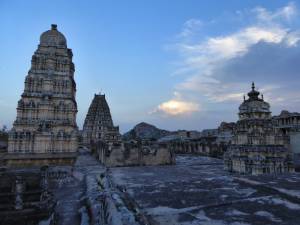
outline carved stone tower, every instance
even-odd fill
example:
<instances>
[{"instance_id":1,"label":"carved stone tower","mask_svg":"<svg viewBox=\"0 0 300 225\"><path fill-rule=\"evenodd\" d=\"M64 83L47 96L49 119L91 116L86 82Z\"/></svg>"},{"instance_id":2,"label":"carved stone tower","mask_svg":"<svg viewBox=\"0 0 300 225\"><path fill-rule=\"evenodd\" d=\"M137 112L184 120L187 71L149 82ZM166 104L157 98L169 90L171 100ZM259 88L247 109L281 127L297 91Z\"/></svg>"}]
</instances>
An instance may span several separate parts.
<instances>
[{"instance_id":1,"label":"carved stone tower","mask_svg":"<svg viewBox=\"0 0 300 225\"><path fill-rule=\"evenodd\" d=\"M270 173L274 174L294 171L291 155L291 153L286 147L287 141L285 135L277 129L275 129L275 124L271 117L270 104L264 101L263 96L259 97L260 93L255 88L254 82L252 84L252 89L248 94L248 100L244 96L244 101L239 108L239 119L236 124L234 131L234 138L233 136L232 144L224 155L224 160L225 168L231 172L235 172L256 175Z\"/></svg>"},{"instance_id":2,"label":"carved stone tower","mask_svg":"<svg viewBox=\"0 0 300 225\"><path fill-rule=\"evenodd\" d=\"M83 131L83 145L89 146L97 141L116 141L120 139L119 127L113 125L113 121L111 115L110 110L104 95L99 94L99 95L95 94L91 104L84 122Z\"/></svg>"},{"instance_id":3,"label":"carved stone tower","mask_svg":"<svg viewBox=\"0 0 300 225\"><path fill-rule=\"evenodd\" d=\"M78 143L78 130L76 122L77 104L75 99L76 85L74 79L74 73L75 69L72 60L72 50L67 47L67 41L63 34L57 30L57 26L53 24L50 30L43 33L40 37L40 43L31 60L31 67L25 80L25 88L17 107L17 117L9 134L9 139L8 152L6 159L8 164L40 164L63 163L73 161L77 151Z\"/></svg>"},{"instance_id":4,"label":"carved stone tower","mask_svg":"<svg viewBox=\"0 0 300 225\"><path fill-rule=\"evenodd\" d=\"M154 165L172 164L176 162L172 150L168 148L166 144L158 144L154 145L150 144L145 145L142 143L123 143L118 126L114 126L109 107L104 95L98 94L100 95L95 94L94 98L90 106L84 123L82 135L83 139L83 144L88 147L100 162L109 167L120 166Z\"/></svg>"}]
</instances>

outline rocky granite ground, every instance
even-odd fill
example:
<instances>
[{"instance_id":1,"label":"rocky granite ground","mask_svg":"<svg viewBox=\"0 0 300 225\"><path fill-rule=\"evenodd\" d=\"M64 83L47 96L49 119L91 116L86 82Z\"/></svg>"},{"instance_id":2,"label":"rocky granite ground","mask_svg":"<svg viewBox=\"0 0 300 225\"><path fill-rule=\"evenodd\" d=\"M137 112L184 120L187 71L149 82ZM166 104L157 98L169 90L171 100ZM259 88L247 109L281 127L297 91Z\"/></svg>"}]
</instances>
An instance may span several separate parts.
<instances>
[{"instance_id":1,"label":"rocky granite ground","mask_svg":"<svg viewBox=\"0 0 300 225\"><path fill-rule=\"evenodd\" d=\"M241 224L283 224L294 225L299 224L300 218L300 174L291 174L276 176L263 176L259 177L245 176L232 176L223 170L223 162L217 159L193 156L177 156L177 165L169 166L141 167L114 168L110 170L110 175L114 183L128 192L130 197L134 200L142 212L147 215L152 224L182 225L211 224L230 224L234 225Z\"/></svg>"},{"instance_id":2,"label":"rocky granite ground","mask_svg":"<svg viewBox=\"0 0 300 225\"><path fill-rule=\"evenodd\" d=\"M223 164L222 160L206 157L185 155L176 157L177 164L166 166L122 167L107 169L85 150L81 150L78 158L74 167L51 168L50 171L60 171L50 186L57 201L54 217L58 225L158 225L191 225L210 224L214 225L277 224L296 225L300 223L300 174L296 173L273 176L250 176L232 175L223 170ZM41 225L51 225L50 220L39 223Z\"/></svg>"},{"instance_id":3,"label":"rocky granite ground","mask_svg":"<svg viewBox=\"0 0 300 225\"><path fill-rule=\"evenodd\" d=\"M75 165L72 167L55 167L49 168L49 172L57 176L50 178L49 185L51 193L52 192L57 203L52 217L44 221L41 221L39 225L109 225L132 225L147 224L145 223L140 223L143 219L141 215L134 211L132 207L128 207L124 200L122 191L114 187L106 175L108 170L102 165L85 149L81 149L77 158ZM127 197L125 201L130 201Z\"/></svg>"},{"instance_id":4,"label":"rocky granite ground","mask_svg":"<svg viewBox=\"0 0 300 225\"><path fill-rule=\"evenodd\" d=\"M86 209L86 200L88 197L88 190L89 186L94 185L93 181L96 180L98 175L105 172L105 168L93 157L86 150L81 150L78 157L74 167L63 167L51 168L51 170L61 171L66 171L69 175L64 177L53 179L53 183L50 182L50 186L51 190L54 194L57 204L55 210L55 218L57 225L78 225L83 224L85 214L84 213ZM93 180L90 179L92 176Z\"/></svg>"}]
</instances>

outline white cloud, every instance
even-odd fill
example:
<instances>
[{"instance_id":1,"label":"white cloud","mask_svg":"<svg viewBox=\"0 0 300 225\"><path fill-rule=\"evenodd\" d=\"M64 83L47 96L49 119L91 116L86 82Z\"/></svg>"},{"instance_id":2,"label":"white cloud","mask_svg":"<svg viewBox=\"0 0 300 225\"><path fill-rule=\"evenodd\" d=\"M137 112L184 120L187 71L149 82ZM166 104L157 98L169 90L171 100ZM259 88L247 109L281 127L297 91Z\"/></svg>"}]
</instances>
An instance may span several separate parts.
<instances>
[{"instance_id":1,"label":"white cloud","mask_svg":"<svg viewBox=\"0 0 300 225\"><path fill-rule=\"evenodd\" d=\"M286 35L285 39L286 37L286 43L291 47L295 47L300 39L300 32L298 31L294 31L296 32L290 32Z\"/></svg>"},{"instance_id":2,"label":"white cloud","mask_svg":"<svg viewBox=\"0 0 300 225\"><path fill-rule=\"evenodd\" d=\"M198 44L185 44L179 45L181 51L185 53L188 57L186 60L186 64L190 66L194 63L203 64L218 62L220 60L227 60L238 56L244 54L248 51L249 47L261 41L272 43L278 43L282 42L285 38L289 36L294 39L299 38L298 33L294 33L292 37L286 29L273 27L273 28L251 26L243 29L239 31L226 36L222 36L212 37L205 41Z\"/></svg>"},{"instance_id":3,"label":"white cloud","mask_svg":"<svg viewBox=\"0 0 300 225\"><path fill-rule=\"evenodd\" d=\"M273 45L280 45L284 48L292 48L297 46L300 39L300 31L291 28L285 25L285 21L291 22L298 14L297 9L294 3L290 3L285 6L273 12L261 7L258 7L251 11L257 20L253 23L243 27L238 30L225 35L213 36L190 43L184 39L180 42L176 44L177 49L182 57L181 65L173 74L183 74L187 76L185 80L176 85L175 89L180 93L184 99L184 92L196 92L196 94L205 97L206 101L213 103L241 101L243 95L249 88L250 83L252 81L250 76L246 84L242 79L232 80L227 80L226 77L219 77L220 71L222 74L222 68L227 66L234 60L241 58L247 54L256 45L260 43L265 43ZM265 87L268 85L276 85L271 79L268 84L261 84ZM168 104L160 107L167 108ZM267 89L266 92L271 92L271 89ZM243 76L242 72L239 76ZM187 22L184 26L187 27ZM270 76L268 73L266 76Z\"/></svg>"},{"instance_id":4,"label":"white cloud","mask_svg":"<svg viewBox=\"0 0 300 225\"><path fill-rule=\"evenodd\" d=\"M243 96L250 90L252 81L257 82L257 88L277 111L286 108L294 110L299 102L300 93L296 84L300 81L297 77L300 69L297 62L300 56L300 30L291 25L294 19L299 19L296 4L290 3L285 6L273 12L261 7L250 10L251 15L241 15L250 11L239 11L241 19L250 17L255 19L228 33L203 37L204 30L209 25L194 19L187 21L183 26L182 30L176 38L177 43L167 49L175 50L179 53L180 61L176 63L177 67L173 74L182 75L179 82L174 86L175 94L170 100L160 103L152 113L159 113L166 116L175 116L187 114L198 113L197 116L206 114L207 120L211 119L207 112L231 111L234 116L238 106L243 100ZM221 21L216 21L208 24L214 26Z\"/></svg>"},{"instance_id":5,"label":"white cloud","mask_svg":"<svg viewBox=\"0 0 300 225\"><path fill-rule=\"evenodd\" d=\"M244 95L244 93L229 93L231 94L227 94L212 96L212 98L211 99L216 102L232 101L241 102Z\"/></svg>"},{"instance_id":6,"label":"white cloud","mask_svg":"<svg viewBox=\"0 0 300 225\"><path fill-rule=\"evenodd\" d=\"M256 7L253 11L256 15L259 20L268 23L272 23L278 21L276 20L281 20L283 19L289 21L294 18L298 14L296 6L292 1L285 6L281 8L280 8L274 12L271 12L266 9L262 7Z\"/></svg>"},{"instance_id":7,"label":"white cloud","mask_svg":"<svg viewBox=\"0 0 300 225\"><path fill-rule=\"evenodd\" d=\"M189 20L184 23L183 28L180 34L179 33L179 37L188 37L201 28L203 24L202 21L201 21L197 19L191 19Z\"/></svg>"},{"instance_id":8,"label":"white cloud","mask_svg":"<svg viewBox=\"0 0 300 225\"><path fill-rule=\"evenodd\" d=\"M171 100L164 102L158 105L158 107L153 111L156 113L162 113L165 115L174 116L186 114L190 114L192 113L200 110L199 104L192 102L188 102L180 100L172 99Z\"/></svg>"}]
</instances>

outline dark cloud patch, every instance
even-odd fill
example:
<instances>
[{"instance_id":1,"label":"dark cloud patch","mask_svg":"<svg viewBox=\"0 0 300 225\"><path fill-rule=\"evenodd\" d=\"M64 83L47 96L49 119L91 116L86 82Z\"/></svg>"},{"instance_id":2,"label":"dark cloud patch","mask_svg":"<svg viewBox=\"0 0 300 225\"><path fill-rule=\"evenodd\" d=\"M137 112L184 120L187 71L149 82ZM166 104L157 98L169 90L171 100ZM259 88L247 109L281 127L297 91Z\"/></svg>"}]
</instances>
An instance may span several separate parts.
<instances>
[{"instance_id":1,"label":"dark cloud patch","mask_svg":"<svg viewBox=\"0 0 300 225\"><path fill-rule=\"evenodd\" d=\"M275 44L275 43L259 42L249 48L248 52L242 56L237 57L227 61L223 64L215 68L214 73L214 77L218 80L225 82L248 82L252 80L265 85L275 83L281 86L291 85L292 86L298 86L300 83L300 44L293 46L288 46L284 43Z\"/></svg>"}]
</instances>

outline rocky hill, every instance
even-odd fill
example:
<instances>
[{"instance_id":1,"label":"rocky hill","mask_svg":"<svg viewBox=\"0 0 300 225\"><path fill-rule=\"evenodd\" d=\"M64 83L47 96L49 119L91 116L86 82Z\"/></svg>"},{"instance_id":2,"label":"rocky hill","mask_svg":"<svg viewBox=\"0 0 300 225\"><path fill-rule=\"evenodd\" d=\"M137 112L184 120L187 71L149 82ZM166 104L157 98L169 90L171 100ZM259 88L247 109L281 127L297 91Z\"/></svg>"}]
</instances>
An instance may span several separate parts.
<instances>
[{"instance_id":1,"label":"rocky hill","mask_svg":"<svg viewBox=\"0 0 300 225\"><path fill-rule=\"evenodd\" d=\"M138 124L135 127L123 135L123 139L125 140L140 139L147 139L156 140L162 137L172 134L172 132L165 130L160 129L156 127L153 125L143 122Z\"/></svg>"}]
</instances>

